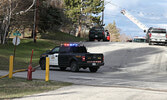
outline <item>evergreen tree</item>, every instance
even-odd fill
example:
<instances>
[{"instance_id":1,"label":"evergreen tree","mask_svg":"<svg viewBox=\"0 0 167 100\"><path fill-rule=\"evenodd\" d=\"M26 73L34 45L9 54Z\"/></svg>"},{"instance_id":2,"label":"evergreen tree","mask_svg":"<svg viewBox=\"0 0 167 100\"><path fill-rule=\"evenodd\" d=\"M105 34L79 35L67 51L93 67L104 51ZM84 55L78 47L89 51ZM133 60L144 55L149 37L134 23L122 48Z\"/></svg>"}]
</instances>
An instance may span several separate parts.
<instances>
[{"instance_id":1,"label":"evergreen tree","mask_svg":"<svg viewBox=\"0 0 167 100\"><path fill-rule=\"evenodd\" d=\"M113 23L110 23L104 28L108 30L110 34L110 39L111 37L110 41L116 41L116 42L120 41L120 31L116 26L116 24L114 20Z\"/></svg>"},{"instance_id":2,"label":"evergreen tree","mask_svg":"<svg viewBox=\"0 0 167 100\"><path fill-rule=\"evenodd\" d=\"M71 18L74 24L78 26L78 34L77 32L76 36L80 36L81 35L82 37L81 32L82 25L89 25L93 22L95 22L99 24L101 22L100 20L100 16L94 16L97 15L104 9L103 2L104 4L104 1L98 0L64 0L65 4L65 12L69 18Z\"/></svg>"}]
</instances>

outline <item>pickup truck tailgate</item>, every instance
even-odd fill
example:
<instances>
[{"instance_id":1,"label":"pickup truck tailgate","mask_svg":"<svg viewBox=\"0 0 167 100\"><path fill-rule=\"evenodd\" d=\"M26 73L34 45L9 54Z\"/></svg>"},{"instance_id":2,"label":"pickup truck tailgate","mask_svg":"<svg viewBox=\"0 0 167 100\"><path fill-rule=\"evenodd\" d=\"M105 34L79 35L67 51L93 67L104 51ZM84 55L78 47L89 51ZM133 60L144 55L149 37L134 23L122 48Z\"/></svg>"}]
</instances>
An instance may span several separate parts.
<instances>
[{"instance_id":1,"label":"pickup truck tailgate","mask_svg":"<svg viewBox=\"0 0 167 100\"><path fill-rule=\"evenodd\" d=\"M91 31L90 37L91 36L93 38L102 38L103 36L103 31Z\"/></svg>"},{"instance_id":2,"label":"pickup truck tailgate","mask_svg":"<svg viewBox=\"0 0 167 100\"><path fill-rule=\"evenodd\" d=\"M163 39L166 39L166 34L164 33L152 33L151 39L152 38Z\"/></svg>"},{"instance_id":3,"label":"pickup truck tailgate","mask_svg":"<svg viewBox=\"0 0 167 100\"><path fill-rule=\"evenodd\" d=\"M86 54L85 57L85 61L86 59L87 63L103 63L103 58L104 60L103 55L104 54Z\"/></svg>"}]
</instances>

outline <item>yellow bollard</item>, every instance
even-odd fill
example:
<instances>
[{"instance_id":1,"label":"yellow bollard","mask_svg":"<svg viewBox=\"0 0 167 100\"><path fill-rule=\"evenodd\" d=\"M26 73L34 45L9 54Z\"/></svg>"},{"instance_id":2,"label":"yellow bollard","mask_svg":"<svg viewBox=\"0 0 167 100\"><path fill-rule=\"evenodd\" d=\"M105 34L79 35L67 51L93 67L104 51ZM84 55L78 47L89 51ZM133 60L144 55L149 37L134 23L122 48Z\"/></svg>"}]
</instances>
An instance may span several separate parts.
<instances>
[{"instance_id":1,"label":"yellow bollard","mask_svg":"<svg viewBox=\"0 0 167 100\"><path fill-rule=\"evenodd\" d=\"M49 57L46 57L46 70L45 77L45 81L49 81Z\"/></svg>"},{"instance_id":2,"label":"yellow bollard","mask_svg":"<svg viewBox=\"0 0 167 100\"><path fill-rule=\"evenodd\" d=\"M9 78L11 79L13 75L13 56L10 56L9 63Z\"/></svg>"}]
</instances>

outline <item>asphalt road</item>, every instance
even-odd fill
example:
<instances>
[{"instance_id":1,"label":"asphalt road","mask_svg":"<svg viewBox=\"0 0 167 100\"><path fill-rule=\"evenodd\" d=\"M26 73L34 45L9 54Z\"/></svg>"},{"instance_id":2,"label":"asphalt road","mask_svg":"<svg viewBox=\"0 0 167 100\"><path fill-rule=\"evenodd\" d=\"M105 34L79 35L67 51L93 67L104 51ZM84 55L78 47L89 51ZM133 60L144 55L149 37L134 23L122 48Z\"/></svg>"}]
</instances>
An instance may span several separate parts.
<instances>
[{"instance_id":1,"label":"asphalt road","mask_svg":"<svg viewBox=\"0 0 167 100\"><path fill-rule=\"evenodd\" d=\"M94 53L103 53L105 58L105 65L100 68L96 73L90 73L88 69L81 69L80 72L70 72L69 68L67 71L60 71L59 68L50 68L50 80L62 81L67 82L71 82L77 85L91 86L102 87L113 87L124 88L150 91L163 92L167 93L167 78L166 80L167 74L167 47L163 46L156 45L150 46L148 44L144 43L117 43L111 42L113 43L105 42L84 42L86 43L82 43L87 47L89 52ZM33 78L41 79L45 79L45 71L39 69L34 72L33 73ZM22 72L24 73L18 73L14 75L16 76L23 77L27 77L27 73ZM164 100L166 100L167 98L166 96ZM130 99L126 99L124 100L128 100Z\"/></svg>"}]
</instances>

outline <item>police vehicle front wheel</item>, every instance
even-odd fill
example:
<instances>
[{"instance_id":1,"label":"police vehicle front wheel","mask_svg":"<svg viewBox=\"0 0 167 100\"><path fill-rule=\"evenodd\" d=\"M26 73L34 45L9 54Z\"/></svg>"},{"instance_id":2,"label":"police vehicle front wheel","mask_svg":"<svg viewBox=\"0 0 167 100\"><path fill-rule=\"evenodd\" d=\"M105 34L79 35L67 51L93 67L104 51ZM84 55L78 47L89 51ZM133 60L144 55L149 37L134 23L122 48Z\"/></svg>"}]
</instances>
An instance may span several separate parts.
<instances>
[{"instance_id":1,"label":"police vehicle front wheel","mask_svg":"<svg viewBox=\"0 0 167 100\"><path fill-rule=\"evenodd\" d=\"M72 62L70 67L72 72L78 72L79 70L79 66L78 66L76 61L74 61Z\"/></svg>"},{"instance_id":2,"label":"police vehicle front wheel","mask_svg":"<svg viewBox=\"0 0 167 100\"><path fill-rule=\"evenodd\" d=\"M40 62L40 64L41 70L45 70L46 68L46 63L45 59L42 59Z\"/></svg>"}]
</instances>

